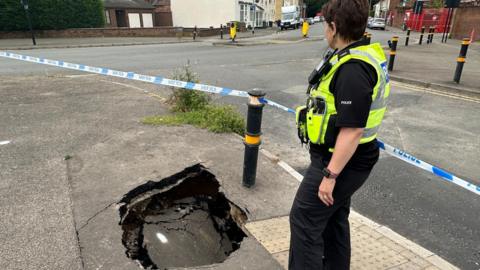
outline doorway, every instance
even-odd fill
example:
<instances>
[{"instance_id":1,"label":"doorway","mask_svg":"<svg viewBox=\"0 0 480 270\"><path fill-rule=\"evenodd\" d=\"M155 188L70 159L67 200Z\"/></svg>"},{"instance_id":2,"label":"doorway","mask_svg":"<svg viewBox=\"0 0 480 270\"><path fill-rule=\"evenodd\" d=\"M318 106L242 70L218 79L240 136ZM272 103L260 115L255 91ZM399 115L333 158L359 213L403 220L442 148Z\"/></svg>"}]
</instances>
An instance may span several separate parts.
<instances>
[{"instance_id":1,"label":"doorway","mask_svg":"<svg viewBox=\"0 0 480 270\"><path fill-rule=\"evenodd\" d=\"M115 12L117 23L117 27L128 27L126 19L126 15L125 10L115 10Z\"/></svg>"}]
</instances>

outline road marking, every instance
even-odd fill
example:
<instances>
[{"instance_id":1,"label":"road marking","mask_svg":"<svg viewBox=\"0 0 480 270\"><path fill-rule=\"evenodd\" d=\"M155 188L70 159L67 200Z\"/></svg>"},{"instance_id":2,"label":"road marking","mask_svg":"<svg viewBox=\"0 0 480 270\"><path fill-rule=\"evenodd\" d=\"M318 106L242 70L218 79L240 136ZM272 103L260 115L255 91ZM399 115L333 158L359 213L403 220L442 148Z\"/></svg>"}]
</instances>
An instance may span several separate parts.
<instances>
[{"instance_id":1,"label":"road marking","mask_svg":"<svg viewBox=\"0 0 480 270\"><path fill-rule=\"evenodd\" d=\"M71 78L81 78L86 77L97 76L97 74L80 74L76 75L67 75L64 77Z\"/></svg>"},{"instance_id":2,"label":"road marking","mask_svg":"<svg viewBox=\"0 0 480 270\"><path fill-rule=\"evenodd\" d=\"M5 140L7 141L0 141L0 145L6 145L10 143L12 141Z\"/></svg>"},{"instance_id":3,"label":"road marking","mask_svg":"<svg viewBox=\"0 0 480 270\"><path fill-rule=\"evenodd\" d=\"M463 95L451 93L445 91L437 90L430 88L423 87L404 83L395 81L391 81L392 85L393 85L415 91L420 92L430 93L435 95L447 97L460 100L468 101L476 103L480 103L480 99Z\"/></svg>"},{"instance_id":4,"label":"road marking","mask_svg":"<svg viewBox=\"0 0 480 270\"><path fill-rule=\"evenodd\" d=\"M156 98L162 101L163 102L165 102L167 99L157 94L151 92L145 89L135 86L123 83L106 80L101 80L101 81L110 83L119 85L130 88L135 89L147 94L148 96Z\"/></svg>"}]
</instances>

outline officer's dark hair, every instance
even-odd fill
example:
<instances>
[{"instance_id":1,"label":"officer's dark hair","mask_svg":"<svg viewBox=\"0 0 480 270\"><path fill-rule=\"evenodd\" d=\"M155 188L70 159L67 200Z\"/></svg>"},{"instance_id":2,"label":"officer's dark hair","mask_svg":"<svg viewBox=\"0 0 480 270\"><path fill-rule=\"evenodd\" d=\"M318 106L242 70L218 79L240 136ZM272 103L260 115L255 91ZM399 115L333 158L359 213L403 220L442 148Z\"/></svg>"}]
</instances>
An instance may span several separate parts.
<instances>
[{"instance_id":1,"label":"officer's dark hair","mask_svg":"<svg viewBox=\"0 0 480 270\"><path fill-rule=\"evenodd\" d=\"M368 0L331 0L322 7L322 12L326 22L331 26L333 21L335 24L337 33L344 39L348 41L355 41L361 39L365 31L368 15Z\"/></svg>"}]
</instances>

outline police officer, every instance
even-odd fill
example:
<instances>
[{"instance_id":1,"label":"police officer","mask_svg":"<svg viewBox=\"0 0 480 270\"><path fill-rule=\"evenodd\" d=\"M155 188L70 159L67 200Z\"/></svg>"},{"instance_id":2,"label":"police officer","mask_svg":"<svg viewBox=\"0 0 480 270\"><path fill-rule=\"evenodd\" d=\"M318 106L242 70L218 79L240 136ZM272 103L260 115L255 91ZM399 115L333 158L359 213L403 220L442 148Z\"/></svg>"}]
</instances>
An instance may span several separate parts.
<instances>
[{"instance_id":1,"label":"police officer","mask_svg":"<svg viewBox=\"0 0 480 270\"><path fill-rule=\"evenodd\" d=\"M322 64L315 69L309 79L309 90L307 104L297 109L297 126L300 139L309 145L311 163L298 190L291 209L290 218L291 235L289 263L289 269L303 269L320 270L324 269L341 270L349 269L351 253L348 216L352 194L361 187L368 177L379 156L379 148L377 144L376 137L386 109L386 104L390 89L386 67L386 60L382 47L377 43L369 45L362 40L368 17L368 0L330 0L323 8L325 35L329 45L333 52L327 55Z\"/></svg>"}]
</instances>

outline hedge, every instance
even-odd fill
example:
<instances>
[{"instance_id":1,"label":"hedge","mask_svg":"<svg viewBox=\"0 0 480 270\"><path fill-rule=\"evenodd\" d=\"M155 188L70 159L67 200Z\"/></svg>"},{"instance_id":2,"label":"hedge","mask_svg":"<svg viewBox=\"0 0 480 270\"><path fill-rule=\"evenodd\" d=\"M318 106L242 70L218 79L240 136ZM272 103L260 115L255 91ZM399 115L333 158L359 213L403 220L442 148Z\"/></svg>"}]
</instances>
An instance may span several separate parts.
<instances>
[{"instance_id":1,"label":"hedge","mask_svg":"<svg viewBox=\"0 0 480 270\"><path fill-rule=\"evenodd\" d=\"M90 28L103 27L105 23L104 13L103 0L29 0L29 8L31 16L33 28L37 30L65 29L70 28ZM0 0L0 31L9 31L28 30L28 25L25 12L20 0Z\"/></svg>"}]
</instances>

